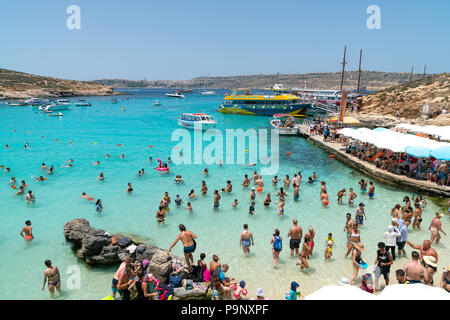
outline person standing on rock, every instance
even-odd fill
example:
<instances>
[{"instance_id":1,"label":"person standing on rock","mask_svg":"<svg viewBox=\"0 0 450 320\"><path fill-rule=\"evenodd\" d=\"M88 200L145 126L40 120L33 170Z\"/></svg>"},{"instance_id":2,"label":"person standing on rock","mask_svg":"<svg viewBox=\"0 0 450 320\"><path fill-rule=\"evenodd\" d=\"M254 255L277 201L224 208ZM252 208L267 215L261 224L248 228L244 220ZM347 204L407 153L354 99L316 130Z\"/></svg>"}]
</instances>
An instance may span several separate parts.
<instances>
[{"instance_id":1,"label":"person standing on rock","mask_svg":"<svg viewBox=\"0 0 450 320\"><path fill-rule=\"evenodd\" d=\"M186 227L182 224L180 224L179 227L180 233L175 240L168 250L169 254L171 250L176 244L180 239L184 247L184 253L189 272L190 274L192 271L192 266L194 263L192 253L195 252L196 247L196 243L195 240L197 237L192 231L186 230Z\"/></svg>"}]
</instances>

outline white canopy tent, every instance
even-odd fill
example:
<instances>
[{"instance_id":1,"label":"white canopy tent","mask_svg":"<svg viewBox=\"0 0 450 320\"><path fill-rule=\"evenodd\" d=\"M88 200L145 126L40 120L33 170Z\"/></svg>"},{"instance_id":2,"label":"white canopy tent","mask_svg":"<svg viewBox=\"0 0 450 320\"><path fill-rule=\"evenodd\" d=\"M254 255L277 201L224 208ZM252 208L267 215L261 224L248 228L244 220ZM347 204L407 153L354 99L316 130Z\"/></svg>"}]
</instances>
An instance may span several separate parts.
<instances>
[{"instance_id":1,"label":"white canopy tent","mask_svg":"<svg viewBox=\"0 0 450 320\"><path fill-rule=\"evenodd\" d=\"M405 152L405 147L427 147L433 150L450 144L445 142L439 142L435 140L403 133L397 132L391 130L377 131L371 130L367 128L361 128L356 130L348 128L344 128L336 132L353 139L372 144L380 149L387 149L396 152Z\"/></svg>"},{"instance_id":2,"label":"white canopy tent","mask_svg":"<svg viewBox=\"0 0 450 320\"><path fill-rule=\"evenodd\" d=\"M396 128L418 133L422 133L439 137L443 140L450 140L450 126L437 126L431 125L423 126L408 124L400 124L396 126Z\"/></svg>"},{"instance_id":3,"label":"white canopy tent","mask_svg":"<svg viewBox=\"0 0 450 320\"><path fill-rule=\"evenodd\" d=\"M380 300L450 300L450 294L444 290L440 288L426 285L422 284L397 284L386 286L381 293L376 297Z\"/></svg>"},{"instance_id":4,"label":"white canopy tent","mask_svg":"<svg viewBox=\"0 0 450 320\"><path fill-rule=\"evenodd\" d=\"M364 291L357 287L348 285L345 286L341 285L329 285L323 287L309 295L305 297L305 300L376 300L376 296L368 292Z\"/></svg>"}]
</instances>

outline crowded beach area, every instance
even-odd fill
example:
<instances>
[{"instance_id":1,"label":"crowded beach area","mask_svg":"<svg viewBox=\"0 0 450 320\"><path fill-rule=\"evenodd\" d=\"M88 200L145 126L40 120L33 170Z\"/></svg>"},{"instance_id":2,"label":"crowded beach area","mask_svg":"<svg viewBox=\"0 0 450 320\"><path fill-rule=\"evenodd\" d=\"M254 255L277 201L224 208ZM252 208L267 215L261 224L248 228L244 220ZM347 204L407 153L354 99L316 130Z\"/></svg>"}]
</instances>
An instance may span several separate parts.
<instances>
[{"instance_id":1,"label":"crowded beach area","mask_svg":"<svg viewBox=\"0 0 450 320\"><path fill-rule=\"evenodd\" d=\"M93 108L73 108L61 118L52 118L28 108L1 108L2 117L9 120L2 130L2 205L17 213L4 216L5 229L0 246L8 263L24 265L27 285L37 290L7 291L6 298L55 299L197 299L230 300L269 299L274 300L305 299L328 286L355 287L380 299L387 285L417 283L448 291L448 203L436 202L434 195L425 190L391 186L348 165L310 141L299 136L279 136L280 164L277 174L263 176L261 163L229 164L220 161L210 164L176 164L174 157L188 151L177 149L170 136L176 128L180 110L194 112L200 110L215 116L218 130L267 128L267 118L215 113L211 106L220 101L220 96L205 97L195 93L184 100L167 98L163 90L142 91L119 104L102 97L89 98ZM445 159L433 157L433 150L425 157L402 150L376 149L354 128L315 117L306 122L312 138L330 143L347 155L393 174L447 190L448 176ZM87 219L90 228L101 229L103 241L89 252L89 244L81 244L69 239L72 231L87 233L80 238L90 239L90 231L84 227L66 227L66 223L78 226L77 218ZM68 285L75 270L80 273L80 289L71 289ZM166 108L147 108L158 99ZM112 250L117 255L112 258L106 254ZM166 123L165 128L151 124ZM142 244L155 246L147 250ZM114 118L114 129L109 125Z\"/></svg>"}]
</instances>

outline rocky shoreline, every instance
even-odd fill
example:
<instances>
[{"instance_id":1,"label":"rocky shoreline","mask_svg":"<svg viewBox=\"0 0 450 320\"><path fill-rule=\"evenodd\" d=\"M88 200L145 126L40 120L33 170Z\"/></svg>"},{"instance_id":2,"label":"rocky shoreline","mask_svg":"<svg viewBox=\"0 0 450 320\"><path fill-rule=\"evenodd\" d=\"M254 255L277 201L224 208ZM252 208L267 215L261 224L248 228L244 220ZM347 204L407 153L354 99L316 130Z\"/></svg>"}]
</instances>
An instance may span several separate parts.
<instances>
[{"instance_id":1,"label":"rocky shoreline","mask_svg":"<svg viewBox=\"0 0 450 320\"><path fill-rule=\"evenodd\" d=\"M93 266L118 265L129 257L136 262L142 263L143 260L148 260L149 264L146 271L152 274L163 283L168 283L169 276L181 276L186 279L190 278L185 264L183 260L154 245L141 243L121 234L116 234L112 235L101 229L97 229L90 226L89 221L83 218L79 218L67 222L64 226L64 235L66 240L72 244L78 258ZM181 287L179 288L174 288L174 299L189 299L202 297L206 297L207 291L197 288L190 290ZM180 262L184 267L178 271L173 270L173 262ZM111 244L111 237L116 236L119 240L119 245L115 245ZM123 239L129 239L124 241L122 242Z\"/></svg>"}]
</instances>

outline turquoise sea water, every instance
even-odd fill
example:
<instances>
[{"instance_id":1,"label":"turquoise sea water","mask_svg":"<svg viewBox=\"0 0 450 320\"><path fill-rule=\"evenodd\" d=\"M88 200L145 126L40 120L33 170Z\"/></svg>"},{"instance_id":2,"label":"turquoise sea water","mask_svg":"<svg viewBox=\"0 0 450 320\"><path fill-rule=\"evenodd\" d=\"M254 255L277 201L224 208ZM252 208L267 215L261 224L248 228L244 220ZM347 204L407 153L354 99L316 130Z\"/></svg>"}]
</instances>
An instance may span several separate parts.
<instances>
[{"instance_id":1,"label":"turquoise sea water","mask_svg":"<svg viewBox=\"0 0 450 320\"><path fill-rule=\"evenodd\" d=\"M169 140L173 131L178 128L177 120L181 112L206 112L215 116L220 130L231 128L268 128L268 117L225 115L216 112L222 96L186 95L186 99L166 98L161 90L136 90L126 99L113 104L110 97L87 97L93 107L72 107L60 118L36 113L29 107L0 107L0 164L11 167L12 173L0 172L0 250L2 258L0 277L0 299L49 299L48 290L41 291L45 259L50 259L59 267L63 282L63 299L100 299L110 293L110 282L116 267L98 268L88 267L77 259L63 235L64 222L81 217L88 219L93 227L101 228L111 233L120 232L143 236L162 248L168 248L178 233L178 224L183 223L198 236L195 260L204 251L209 262L212 254L219 254L222 263L230 264L230 276L246 281L251 297L257 287L262 287L268 297L282 299L292 279L300 283L302 293L307 294L326 284L335 284L342 276L351 277L351 259L344 260L345 246L345 214L350 211L354 217L355 208L337 204L335 195L340 189L353 187L358 194L357 202L365 202L368 219L361 230L362 240L368 250L363 256L370 266L374 262L377 242L382 241L390 219L389 210L405 196L413 193L375 183L376 195L374 201L359 192L358 180L362 178L370 179L330 157L321 149L298 137L280 137L280 178L302 171L304 181L314 170L321 180L326 180L331 202L329 208L323 208L319 199L320 183L311 185L303 181L300 187L300 201L294 202L289 188L284 217L278 217L273 204L268 209L261 205L267 191L276 202L276 191L271 183L272 177L264 177L266 186L256 199L256 216L248 216L249 191L241 186L244 174L251 174L259 168L240 165L171 165L171 175L162 175L154 169L158 156L166 161L176 143ZM301 272L295 265L298 259L289 257L289 244L287 233L295 216L305 231L310 224L316 229L315 249L308 271ZM174 200L176 194L180 194L186 204L191 188L200 196L191 203L195 211L190 215L185 209L172 206L164 225L157 225L155 215L159 202L166 190ZM8 184L12 175L19 181L25 180L37 198L36 204L26 205L23 196L17 196ZM238 245L243 223L248 223L256 242L250 257L244 257ZM427 228L436 208L430 201L423 215L422 231L410 232L410 241L417 243L429 238ZM273 268L270 239L275 228L280 229L284 240L279 267ZM213 190L226 186L226 179L233 182L233 193L222 195L220 210L213 212ZM81 288L68 290L65 283L74 264L81 269ZM448 236L436 247L441 257L436 282L443 266L448 265L450 258ZM323 254L327 232L332 232L336 241L331 262L324 264ZM27 219L32 221L35 240L28 244L18 235ZM96 213L94 205L79 197L83 191L103 201L104 210L102 214ZM55 166L55 173L51 176L40 170L41 162ZM201 180L205 180L209 190L204 198L200 192ZM177 185L172 181L176 174L182 174L185 184ZM134 192L129 196L125 191L128 181L133 184ZM406 259L397 259L392 271L402 266ZM33 178L42 175L49 177L45 182L35 182ZM182 257L182 247L179 243L172 251ZM74 158L74 166L67 169L65 161ZM236 197L240 202L237 209L232 208L231 203ZM144 167L147 174L138 178L137 171ZM101 170L106 178L103 182L96 179ZM205 167L209 168L209 177L204 177L201 173ZM448 216L442 219L444 231L448 225ZM163 106L152 106L157 98ZM11 276L11 270L19 270L19 275ZM31 145L29 150L24 148L25 141ZM125 153L126 159L117 158ZM91 164L99 159L100 165ZM120 111L123 104L127 111ZM9 151L3 147L9 143ZM152 155L153 163L148 160Z\"/></svg>"}]
</instances>

